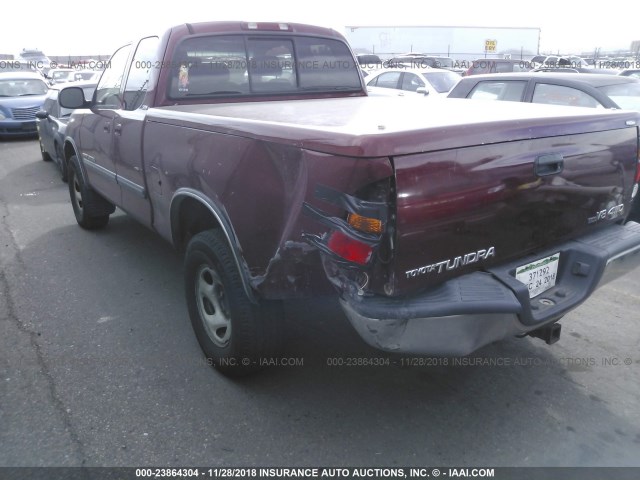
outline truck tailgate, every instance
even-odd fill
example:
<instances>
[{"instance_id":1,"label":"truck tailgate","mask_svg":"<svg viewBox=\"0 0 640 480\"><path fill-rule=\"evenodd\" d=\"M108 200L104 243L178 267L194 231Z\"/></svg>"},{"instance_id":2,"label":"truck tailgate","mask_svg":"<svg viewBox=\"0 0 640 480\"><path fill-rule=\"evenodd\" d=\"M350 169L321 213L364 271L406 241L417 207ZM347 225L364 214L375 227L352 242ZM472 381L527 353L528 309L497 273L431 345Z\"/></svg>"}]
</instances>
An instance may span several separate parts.
<instances>
[{"instance_id":1,"label":"truck tailgate","mask_svg":"<svg viewBox=\"0 0 640 480\"><path fill-rule=\"evenodd\" d=\"M393 157L396 174L397 202L394 274L394 294L407 293L431 286L458 275L515 259L623 219L631 209L631 195L638 162L638 132L635 126L614 130L529 139Z\"/></svg>"}]
</instances>

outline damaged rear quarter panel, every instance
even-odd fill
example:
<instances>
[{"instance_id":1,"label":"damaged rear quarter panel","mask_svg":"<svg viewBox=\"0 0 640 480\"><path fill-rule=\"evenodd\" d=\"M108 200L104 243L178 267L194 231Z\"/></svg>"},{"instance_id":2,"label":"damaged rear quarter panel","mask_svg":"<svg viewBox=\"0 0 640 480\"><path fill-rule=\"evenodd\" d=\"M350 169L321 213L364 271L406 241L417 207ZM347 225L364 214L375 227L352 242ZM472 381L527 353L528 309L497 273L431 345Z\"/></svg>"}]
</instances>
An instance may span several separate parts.
<instances>
[{"instance_id":1,"label":"damaged rear quarter panel","mask_svg":"<svg viewBox=\"0 0 640 480\"><path fill-rule=\"evenodd\" d=\"M202 193L226 217L234 232L251 285L265 298L287 298L333 291L325 276L318 251L303 240L303 233L323 234L327 229L302 214L302 204L307 202L337 216L345 215L338 208L321 202L314 197L315 185L325 185L351 195L365 185L393 175L388 157L370 158L349 157L306 150L294 145L219 132L180 127L159 122L149 122L146 134L154 138L163 138L163 142L145 143L145 154L151 170L158 177L151 180L150 195L156 213L155 227L164 237L171 238L170 204L175 192L181 189L192 189Z\"/></svg>"}]
</instances>

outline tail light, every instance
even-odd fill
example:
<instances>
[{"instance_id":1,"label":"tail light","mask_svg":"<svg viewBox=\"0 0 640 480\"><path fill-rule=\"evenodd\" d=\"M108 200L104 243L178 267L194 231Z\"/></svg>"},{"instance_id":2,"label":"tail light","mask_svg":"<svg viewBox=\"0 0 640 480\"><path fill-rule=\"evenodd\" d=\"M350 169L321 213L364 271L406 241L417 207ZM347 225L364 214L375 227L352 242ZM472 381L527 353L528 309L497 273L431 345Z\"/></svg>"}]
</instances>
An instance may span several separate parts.
<instances>
[{"instance_id":1,"label":"tail light","mask_svg":"<svg viewBox=\"0 0 640 480\"><path fill-rule=\"evenodd\" d=\"M327 243L327 247L334 253L346 261L362 265L368 264L372 256L374 250L372 246L354 239L340 231L334 231L331 234Z\"/></svg>"},{"instance_id":2,"label":"tail light","mask_svg":"<svg viewBox=\"0 0 640 480\"><path fill-rule=\"evenodd\" d=\"M347 223L357 230L365 233L369 233L379 235L383 233L383 223L380 219L372 218L365 217L356 213L350 213L347 218Z\"/></svg>"},{"instance_id":3,"label":"tail light","mask_svg":"<svg viewBox=\"0 0 640 480\"><path fill-rule=\"evenodd\" d=\"M320 200L338 207L346 212L343 217L332 216L306 203L303 205L304 213L331 229L323 236L304 234L306 240L341 264L356 267L362 267L370 264L385 235L389 204L388 197L390 190L389 178L385 180L369 185L357 192L356 196L349 195L324 186L316 186L315 197Z\"/></svg>"}]
</instances>

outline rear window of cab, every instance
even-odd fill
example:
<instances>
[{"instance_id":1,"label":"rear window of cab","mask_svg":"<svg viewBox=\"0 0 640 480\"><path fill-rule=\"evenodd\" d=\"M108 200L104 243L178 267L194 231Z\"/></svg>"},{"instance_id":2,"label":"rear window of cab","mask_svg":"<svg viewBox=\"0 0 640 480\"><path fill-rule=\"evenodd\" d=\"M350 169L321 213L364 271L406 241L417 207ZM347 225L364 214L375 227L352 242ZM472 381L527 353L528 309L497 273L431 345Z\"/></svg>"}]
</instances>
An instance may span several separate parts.
<instances>
[{"instance_id":1,"label":"rear window of cab","mask_svg":"<svg viewBox=\"0 0 640 480\"><path fill-rule=\"evenodd\" d=\"M239 96L273 94L291 94L361 90L361 82L357 66L347 45L337 40L324 38L297 36L216 35L185 38L178 46L171 61L171 76L169 84L169 97L173 99L225 96Z\"/></svg>"}]
</instances>

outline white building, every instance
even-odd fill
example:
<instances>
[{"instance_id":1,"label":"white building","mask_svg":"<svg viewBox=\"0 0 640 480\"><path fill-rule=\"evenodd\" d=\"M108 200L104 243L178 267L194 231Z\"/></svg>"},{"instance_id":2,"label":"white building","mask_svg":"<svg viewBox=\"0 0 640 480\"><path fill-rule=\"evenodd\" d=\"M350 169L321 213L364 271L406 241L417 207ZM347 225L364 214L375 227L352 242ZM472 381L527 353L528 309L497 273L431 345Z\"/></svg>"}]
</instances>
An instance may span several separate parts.
<instances>
[{"instance_id":1,"label":"white building","mask_svg":"<svg viewBox=\"0 0 640 480\"><path fill-rule=\"evenodd\" d=\"M451 26L346 26L345 35L355 53L374 53L385 59L399 54L414 53L445 56L461 60L466 59L503 57L508 54L514 59L528 59L538 53L540 36L540 28L518 27L473 27Z\"/></svg>"}]
</instances>

